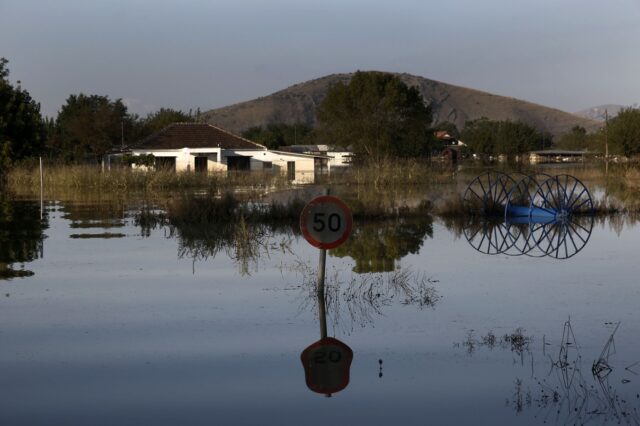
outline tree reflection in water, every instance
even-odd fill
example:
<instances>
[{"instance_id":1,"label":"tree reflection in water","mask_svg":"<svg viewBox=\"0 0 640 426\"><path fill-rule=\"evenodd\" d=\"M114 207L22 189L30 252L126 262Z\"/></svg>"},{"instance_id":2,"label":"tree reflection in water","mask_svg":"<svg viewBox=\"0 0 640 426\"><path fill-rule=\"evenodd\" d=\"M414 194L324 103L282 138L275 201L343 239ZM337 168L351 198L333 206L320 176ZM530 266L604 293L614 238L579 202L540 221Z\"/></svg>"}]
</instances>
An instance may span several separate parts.
<instances>
[{"instance_id":1,"label":"tree reflection in water","mask_svg":"<svg viewBox=\"0 0 640 426\"><path fill-rule=\"evenodd\" d=\"M185 257L191 258L193 262L206 260L215 257L220 251L224 251L226 255L238 265L240 275L249 275L252 269L256 270L261 256L269 256L271 252L276 251L290 253L290 247L293 237L290 229L274 225L249 223L241 216L237 222L204 227L196 225L190 226L184 224L178 225L169 224L169 237L177 237L179 242L178 255L181 259ZM280 240L275 240L278 235Z\"/></svg>"},{"instance_id":2,"label":"tree reflection in water","mask_svg":"<svg viewBox=\"0 0 640 426\"><path fill-rule=\"evenodd\" d=\"M400 219L389 221L362 223L355 227L352 236L341 246L332 250L329 254L340 258L348 256L354 259L355 263L353 271L357 273L388 272L395 270L397 266L397 261L410 254L418 253L426 237L433 237L433 220L431 216L426 215L420 218Z\"/></svg>"},{"instance_id":3,"label":"tree reflection in water","mask_svg":"<svg viewBox=\"0 0 640 426\"><path fill-rule=\"evenodd\" d=\"M188 257L196 261L212 258L222 251L239 264L240 274L248 274L252 266L257 267L260 256L267 255L274 250L288 252L294 236L298 234L297 220L304 203L296 200L285 206L274 204L263 206L241 203L230 195L219 198L189 196L170 202L163 207L145 206L135 216L135 224L140 227L142 236L149 236L152 229L165 228L169 238L176 237L179 241L179 257ZM393 271L397 266L397 261L409 254L415 254L420 250L425 238L433 235L432 217L425 214L417 217L371 222L361 222L356 225L353 233L346 243L330 252L333 256L342 257L349 256L355 260L354 272L361 273Z\"/></svg>"},{"instance_id":4,"label":"tree reflection in water","mask_svg":"<svg viewBox=\"0 0 640 426\"><path fill-rule=\"evenodd\" d=\"M25 270L23 264L21 269L13 269L12 264L30 262L41 257L43 249L44 230L48 227L48 220L46 214L41 221L41 213L39 203L31 201L10 201L4 198L0 198L0 279L8 279L33 275L32 271Z\"/></svg>"},{"instance_id":5,"label":"tree reflection in water","mask_svg":"<svg viewBox=\"0 0 640 426\"><path fill-rule=\"evenodd\" d=\"M264 214L259 211L242 208L231 196L216 200L196 198L187 198L170 204L167 209L160 209L153 206L144 206L135 217L134 223L140 227L142 236L148 237L153 229L165 228L167 238L176 238L178 242L178 258L191 258L193 263L210 259L223 252L238 265L239 274L248 275L252 269L256 269L261 256L267 256L274 251L289 252L294 230L288 221L284 221L276 215L271 221L264 220Z\"/></svg>"}]
</instances>

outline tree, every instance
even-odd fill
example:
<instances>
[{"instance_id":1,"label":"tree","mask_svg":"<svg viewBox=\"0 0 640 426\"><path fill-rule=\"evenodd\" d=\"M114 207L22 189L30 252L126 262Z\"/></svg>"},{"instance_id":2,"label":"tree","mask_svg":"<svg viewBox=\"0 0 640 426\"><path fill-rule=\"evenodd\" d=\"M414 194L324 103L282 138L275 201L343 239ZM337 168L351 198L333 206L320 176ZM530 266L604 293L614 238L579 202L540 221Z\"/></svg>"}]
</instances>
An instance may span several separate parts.
<instances>
[{"instance_id":1,"label":"tree","mask_svg":"<svg viewBox=\"0 0 640 426\"><path fill-rule=\"evenodd\" d=\"M445 131L452 137L458 139L460 138L460 133L455 123L454 123L447 121L441 121L443 122L439 122L433 126L433 130L436 132L441 131Z\"/></svg>"},{"instance_id":2,"label":"tree","mask_svg":"<svg viewBox=\"0 0 640 426\"><path fill-rule=\"evenodd\" d=\"M5 58L0 58L0 175L6 169L10 162L39 154L44 146L44 124L40 112L40 105L33 100L28 92L20 87L20 81L15 88L8 81L9 71L6 66L8 62Z\"/></svg>"},{"instance_id":3,"label":"tree","mask_svg":"<svg viewBox=\"0 0 640 426\"><path fill-rule=\"evenodd\" d=\"M149 113L145 119L141 121L146 135L152 134L160 130L173 123L186 122L196 122L195 116L191 112L187 113L169 108L162 108L153 113Z\"/></svg>"},{"instance_id":4,"label":"tree","mask_svg":"<svg viewBox=\"0 0 640 426\"><path fill-rule=\"evenodd\" d=\"M293 125L281 124L270 124L266 127L258 126L253 126L241 133L243 137L266 146L270 149L276 149L282 146L286 146L308 142L312 129L311 127L303 123L298 123Z\"/></svg>"},{"instance_id":5,"label":"tree","mask_svg":"<svg viewBox=\"0 0 640 426\"><path fill-rule=\"evenodd\" d=\"M474 153L487 156L492 155L504 155L511 157L533 150L542 149L546 146L550 146L552 138L549 134L537 131L534 127L522 122L502 121L494 121L484 117L466 123L465 128L462 133L461 138L470 148Z\"/></svg>"},{"instance_id":6,"label":"tree","mask_svg":"<svg viewBox=\"0 0 640 426\"><path fill-rule=\"evenodd\" d=\"M571 131L562 135L559 139L556 145L559 148L574 150L586 149L588 142L588 138L586 129L580 126L574 126Z\"/></svg>"},{"instance_id":7,"label":"tree","mask_svg":"<svg viewBox=\"0 0 640 426\"><path fill-rule=\"evenodd\" d=\"M114 148L122 144L125 124L129 130L132 126L132 117L128 115L126 107L119 98L113 102L106 96L78 94L80 95L70 95L60 111L56 123L56 134L53 144L64 157L71 160L99 159Z\"/></svg>"},{"instance_id":8,"label":"tree","mask_svg":"<svg viewBox=\"0 0 640 426\"><path fill-rule=\"evenodd\" d=\"M426 154L429 150L429 143L433 137L429 129L432 118L431 109L426 106L418 89L408 87L395 75L378 72L363 72L357 71L348 84L338 83L330 88L325 98L317 109L318 128L317 138L327 143L345 147L351 146L357 156L361 156L370 161L379 162L385 158L394 156L409 157Z\"/></svg>"},{"instance_id":9,"label":"tree","mask_svg":"<svg viewBox=\"0 0 640 426\"><path fill-rule=\"evenodd\" d=\"M628 157L640 154L640 109L630 108L621 110L616 117L609 121L608 134L611 148L611 152L623 154Z\"/></svg>"}]
</instances>

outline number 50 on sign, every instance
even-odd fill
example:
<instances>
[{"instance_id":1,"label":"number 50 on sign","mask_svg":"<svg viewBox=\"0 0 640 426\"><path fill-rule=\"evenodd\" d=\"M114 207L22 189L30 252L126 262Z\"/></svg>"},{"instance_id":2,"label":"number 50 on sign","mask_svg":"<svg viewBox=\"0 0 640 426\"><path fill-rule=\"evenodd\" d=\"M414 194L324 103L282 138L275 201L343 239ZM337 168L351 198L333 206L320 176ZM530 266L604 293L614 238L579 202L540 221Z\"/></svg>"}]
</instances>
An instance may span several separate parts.
<instances>
[{"instance_id":1,"label":"number 50 on sign","mask_svg":"<svg viewBox=\"0 0 640 426\"><path fill-rule=\"evenodd\" d=\"M329 249L337 247L347 240L352 230L352 216L350 211L346 204L338 198L333 196L326 195L317 197L310 201L304 208L300 217L300 228L306 240L312 245L321 249Z\"/></svg>"}]
</instances>

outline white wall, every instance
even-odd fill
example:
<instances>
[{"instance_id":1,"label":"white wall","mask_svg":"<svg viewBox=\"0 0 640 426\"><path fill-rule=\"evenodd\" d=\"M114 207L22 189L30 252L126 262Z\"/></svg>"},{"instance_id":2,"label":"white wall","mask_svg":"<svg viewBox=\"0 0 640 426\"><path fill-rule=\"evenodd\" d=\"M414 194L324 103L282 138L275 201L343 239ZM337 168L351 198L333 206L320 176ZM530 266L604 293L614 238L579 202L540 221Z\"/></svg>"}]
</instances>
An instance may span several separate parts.
<instances>
[{"instance_id":1,"label":"white wall","mask_svg":"<svg viewBox=\"0 0 640 426\"><path fill-rule=\"evenodd\" d=\"M250 170L259 171L287 173L288 168L287 162L295 162L295 183L308 183L314 181L315 173L315 159L311 156L301 155L263 150L223 150L219 148L205 148L195 149L184 148L171 150L133 150L132 155L141 155L152 154L156 157L176 157L176 172L195 171L195 157L201 155L209 156L207 171L227 171L226 157L231 156L245 156L250 157ZM264 169L264 162L271 162L272 169Z\"/></svg>"},{"instance_id":2,"label":"white wall","mask_svg":"<svg viewBox=\"0 0 640 426\"><path fill-rule=\"evenodd\" d=\"M264 162L272 162L272 167L271 171L275 173L278 172L286 174L288 169L287 163L291 161L295 163L295 174L294 183L312 183L315 178L315 174L314 157L301 155L293 155L288 153L284 153L276 151L258 150L225 150L225 155L238 155L251 156L250 166L252 171L269 171L269 169L264 169Z\"/></svg>"},{"instance_id":3,"label":"white wall","mask_svg":"<svg viewBox=\"0 0 640 426\"><path fill-rule=\"evenodd\" d=\"M196 156L207 156L208 158L207 171L226 171L227 169L226 164L221 163L221 148L196 148L192 149L186 148L181 149L161 150L132 150L132 155L141 155L152 154L156 157L176 157L176 171L178 172L195 170L195 160ZM135 164L133 168L137 168Z\"/></svg>"},{"instance_id":4,"label":"white wall","mask_svg":"<svg viewBox=\"0 0 640 426\"><path fill-rule=\"evenodd\" d=\"M351 165L351 158L354 153L348 152L334 152L330 151L326 153L330 158L329 163L329 167L343 167Z\"/></svg>"}]
</instances>

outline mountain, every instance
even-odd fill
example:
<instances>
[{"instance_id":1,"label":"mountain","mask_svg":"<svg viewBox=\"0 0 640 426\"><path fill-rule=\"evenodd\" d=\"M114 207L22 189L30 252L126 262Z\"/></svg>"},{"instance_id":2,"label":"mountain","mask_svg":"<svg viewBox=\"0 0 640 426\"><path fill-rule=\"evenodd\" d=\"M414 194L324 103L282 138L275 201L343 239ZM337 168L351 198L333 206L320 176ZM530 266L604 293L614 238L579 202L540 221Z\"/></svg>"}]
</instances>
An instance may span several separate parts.
<instances>
[{"instance_id":1,"label":"mountain","mask_svg":"<svg viewBox=\"0 0 640 426\"><path fill-rule=\"evenodd\" d=\"M606 104L588 108L577 112L574 114L588 119L599 121L605 121L605 110L608 114L609 118L613 118L618 114L621 109L626 107L622 105L612 104Z\"/></svg>"},{"instance_id":2,"label":"mountain","mask_svg":"<svg viewBox=\"0 0 640 426\"><path fill-rule=\"evenodd\" d=\"M453 122L462 130L466 121L484 117L496 120L524 121L542 131L547 131L555 135L559 135L578 125L590 131L596 130L600 125L597 121L578 116L559 110L520 100L462 87L404 73L397 74L404 83L418 88L426 101L431 105L434 115L434 122L449 121ZM302 122L312 126L316 123L315 110L331 86L339 82L347 83L353 74L334 74L294 85L270 95L220 108L210 110L202 114L204 121L237 133L253 126L263 126L273 123L293 124Z\"/></svg>"}]
</instances>

